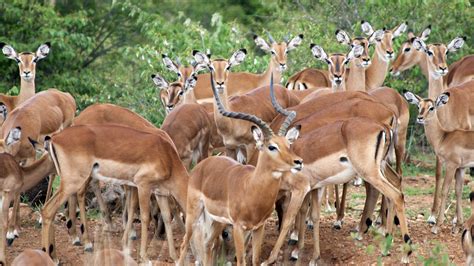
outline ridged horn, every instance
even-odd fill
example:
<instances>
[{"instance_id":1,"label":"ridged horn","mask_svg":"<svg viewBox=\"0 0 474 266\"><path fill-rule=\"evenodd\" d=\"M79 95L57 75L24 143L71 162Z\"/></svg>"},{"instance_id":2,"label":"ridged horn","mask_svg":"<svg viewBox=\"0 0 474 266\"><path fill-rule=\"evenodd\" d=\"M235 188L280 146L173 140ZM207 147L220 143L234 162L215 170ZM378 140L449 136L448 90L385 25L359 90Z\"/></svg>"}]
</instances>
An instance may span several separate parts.
<instances>
[{"instance_id":1,"label":"ridged horn","mask_svg":"<svg viewBox=\"0 0 474 266\"><path fill-rule=\"evenodd\" d=\"M282 124L279 130L278 134L281 136L285 136L286 133L289 127L296 116L296 112L294 111L289 111L283 108L278 102L275 96L273 82L273 73L271 74L270 89L270 95L272 104L276 111L281 114L286 116L285 120Z\"/></svg>"},{"instance_id":2,"label":"ridged horn","mask_svg":"<svg viewBox=\"0 0 474 266\"><path fill-rule=\"evenodd\" d=\"M269 33L271 32L266 31L268 32L266 32L268 37L271 44L274 43L275 43L275 41L271 34Z\"/></svg>"},{"instance_id":3,"label":"ridged horn","mask_svg":"<svg viewBox=\"0 0 474 266\"><path fill-rule=\"evenodd\" d=\"M211 79L211 85L216 102L219 113L224 116L231 118L239 119L248 121L253 123L257 125L261 129L265 139L267 140L274 136L274 134L271 128L262 120L256 116L248 114L238 112L226 111L221 101L214 83L213 73L211 72L211 76L210 81Z\"/></svg>"}]
</instances>

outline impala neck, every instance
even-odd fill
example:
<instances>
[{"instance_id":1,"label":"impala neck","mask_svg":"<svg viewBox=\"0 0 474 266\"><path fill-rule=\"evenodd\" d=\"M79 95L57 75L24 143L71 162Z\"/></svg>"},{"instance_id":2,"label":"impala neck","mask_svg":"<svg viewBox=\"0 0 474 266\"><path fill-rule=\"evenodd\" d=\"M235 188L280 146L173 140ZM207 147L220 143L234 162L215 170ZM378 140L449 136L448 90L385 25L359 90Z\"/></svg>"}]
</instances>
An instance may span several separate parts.
<instances>
[{"instance_id":1,"label":"impala neck","mask_svg":"<svg viewBox=\"0 0 474 266\"><path fill-rule=\"evenodd\" d=\"M35 93L35 83L34 79L27 81L20 77L20 85L21 87L20 92L18 98L19 98L18 103L21 103L32 97Z\"/></svg>"},{"instance_id":2,"label":"impala neck","mask_svg":"<svg viewBox=\"0 0 474 266\"><path fill-rule=\"evenodd\" d=\"M248 180L245 184L246 188L246 193L251 199L253 195L254 196L259 199L258 205L261 207L264 205L269 205L266 207L272 208L277 196L280 186L281 181L283 177L283 172L280 177L274 177L274 167L269 167L268 163L272 164L272 159L267 156L264 152L259 152L258 159L255 170ZM263 190L266 193L262 193Z\"/></svg>"},{"instance_id":3,"label":"impala neck","mask_svg":"<svg viewBox=\"0 0 474 266\"><path fill-rule=\"evenodd\" d=\"M35 186L42 180L47 176L55 172L55 168L49 154L44 154L40 159L36 161L32 164L26 167L22 168L23 176L23 183L22 190L23 192L28 190Z\"/></svg>"},{"instance_id":4,"label":"impala neck","mask_svg":"<svg viewBox=\"0 0 474 266\"><path fill-rule=\"evenodd\" d=\"M194 90L195 89L188 89L184 95L183 103L186 104L197 103L197 101L195 97Z\"/></svg>"},{"instance_id":5,"label":"impala neck","mask_svg":"<svg viewBox=\"0 0 474 266\"><path fill-rule=\"evenodd\" d=\"M367 69L365 75L367 91L368 90L374 89L382 86L388 72L389 66L389 62L384 55L380 55L377 48L372 58L372 63Z\"/></svg>"},{"instance_id":6,"label":"impala neck","mask_svg":"<svg viewBox=\"0 0 474 266\"><path fill-rule=\"evenodd\" d=\"M366 69L362 67L358 66L358 60L359 59L355 59L350 61L350 70L347 77L346 83L348 84L346 89L349 91L366 91L365 82L365 73Z\"/></svg>"},{"instance_id":7,"label":"impala neck","mask_svg":"<svg viewBox=\"0 0 474 266\"><path fill-rule=\"evenodd\" d=\"M273 74L273 79L276 84L280 84L282 76L282 72L279 69L278 63L271 57L269 64L266 70L262 75L263 84L270 84L271 75Z\"/></svg>"},{"instance_id":8,"label":"impala neck","mask_svg":"<svg viewBox=\"0 0 474 266\"><path fill-rule=\"evenodd\" d=\"M431 99L436 99L443 91L447 89L447 87L444 82L444 77L442 76L437 76L435 72L433 71L429 71L428 74L429 89L428 96Z\"/></svg>"},{"instance_id":9,"label":"impala neck","mask_svg":"<svg viewBox=\"0 0 474 266\"><path fill-rule=\"evenodd\" d=\"M441 126L439 125L439 121L436 116L436 114L431 114L431 118L427 121L426 121L424 126L425 128L425 133L427 137L428 140L435 151L435 152L438 150L441 143L444 140L446 132L442 130Z\"/></svg>"}]
</instances>

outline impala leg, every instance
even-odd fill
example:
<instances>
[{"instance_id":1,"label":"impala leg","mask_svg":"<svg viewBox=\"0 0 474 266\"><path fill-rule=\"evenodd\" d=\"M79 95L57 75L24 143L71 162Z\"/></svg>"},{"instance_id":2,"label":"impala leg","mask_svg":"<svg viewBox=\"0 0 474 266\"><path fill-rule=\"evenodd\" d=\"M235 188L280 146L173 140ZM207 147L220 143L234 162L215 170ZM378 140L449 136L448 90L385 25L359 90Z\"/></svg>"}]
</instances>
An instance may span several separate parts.
<instances>
[{"instance_id":1,"label":"impala leg","mask_svg":"<svg viewBox=\"0 0 474 266\"><path fill-rule=\"evenodd\" d=\"M376 206L379 195L379 191L373 187L370 183L366 182L364 182L364 183L366 190L366 199L361 219L359 225L359 232L357 237L359 241L360 240L362 239L362 233L367 233L369 227L373 224L373 220L371 218Z\"/></svg>"},{"instance_id":2,"label":"impala leg","mask_svg":"<svg viewBox=\"0 0 474 266\"><path fill-rule=\"evenodd\" d=\"M313 250L312 259L311 257L310 265L316 265L320 258L320 248L319 243L320 239L319 234L320 212L320 207L322 195L322 189L317 189L312 191L312 219L314 224L313 235L313 244L314 242Z\"/></svg>"},{"instance_id":3,"label":"impala leg","mask_svg":"<svg viewBox=\"0 0 474 266\"><path fill-rule=\"evenodd\" d=\"M13 199L13 194L10 192L3 192L3 202L2 206L3 224L2 223L3 229L3 234L6 234L6 239L8 246L11 246L15 238L14 235L13 230L10 228L12 223L10 218L9 217L9 209L11 202ZM16 214L12 213L12 217Z\"/></svg>"},{"instance_id":4,"label":"impala leg","mask_svg":"<svg viewBox=\"0 0 474 266\"><path fill-rule=\"evenodd\" d=\"M92 252L93 248L92 242L90 241L88 229L87 218L87 214L85 206L85 196L89 181L88 183L87 181L79 191L78 190L77 196L79 205L80 213L81 225L80 227L84 245L84 251L88 252Z\"/></svg>"},{"instance_id":5,"label":"impala leg","mask_svg":"<svg viewBox=\"0 0 474 266\"><path fill-rule=\"evenodd\" d=\"M290 260L296 261L299 257L299 251L303 249L304 248L305 234L305 221L308 215L308 211L310 210L309 205L309 201L311 200L311 196L309 192L302 204L300 210L296 216L295 221L295 227L296 233L293 232L290 236L290 241L297 243L297 247L291 252L290 256ZM296 237L292 234L296 234L297 233ZM315 228L310 228L313 229Z\"/></svg>"},{"instance_id":6,"label":"impala leg","mask_svg":"<svg viewBox=\"0 0 474 266\"><path fill-rule=\"evenodd\" d=\"M462 199L462 191L464 180L465 169L464 168L461 168L457 169L455 178L456 178L455 182L456 200L456 217L453 221L453 233L457 233L460 229L461 230L464 223L463 220Z\"/></svg>"},{"instance_id":7,"label":"impala leg","mask_svg":"<svg viewBox=\"0 0 474 266\"><path fill-rule=\"evenodd\" d=\"M74 246L78 246L82 244L81 243L79 236L78 237L76 226L77 214L76 210L77 206L77 195L75 194L68 198L68 215L69 219L68 219L66 224L68 231L69 235L73 238L72 243Z\"/></svg>"},{"instance_id":8,"label":"impala leg","mask_svg":"<svg viewBox=\"0 0 474 266\"><path fill-rule=\"evenodd\" d=\"M326 211L330 212L334 212L335 210L335 186L333 185L328 185L330 186L326 186L327 202Z\"/></svg>"},{"instance_id":9,"label":"impala leg","mask_svg":"<svg viewBox=\"0 0 474 266\"><path fill-rule=\"evenodd\" d=\"M381 233L385 233L385 235L389 234L393 234L393 229L395 214L395 213L392 201L386 200L387 212L387 216L386 232L383 232Z\"/></svg>"},{"instance_id":10,"label":"impala leg","mask_svg":"<svg viewBox=\"0 0 474 266\"><path fill-rule=\"evenodd\" d=\"M165 227L166 234L168 242L168 246L170 256L175 262L178 258L174 243L172 228L171 223L171 213L169 205L168 197L164 196L159 196L155 195L157 202L161 212L161 214Z\"/></svg>"},{"instance_id":11,"label":"impala leg","mask_svg":"<svg viewBox=\"0 0 474 266\"><path fill-rule=\"evenodd\" d=\"M143 263L148 263L147 249L148 239L148 229L150 222L150 201L151 191L149 187L145 185L146 186L137 185L138 195L138 199L140 211L141 225L141 233L140 256Z\"/></svg>"},{"instance_id":12,"label":"impala leg","mask_svg":"<svg viewBox=\"0 0 474 266\"><path fill-rule=\"evenodd\" d=\"M437 155L436 157L435 184L435 188L433 204L432 206L431 213L427 221L428 223L433 225L436 224L436 215L438 214L441 194L442 188L441 184L442 176L442 165L443 165L439 157Z\"/></svg>"},{"instance_id":13,"label":"impala leg","mask_svg":"<svg viewBox=\"0 0 474 266\"><path fill-rule=\"evenodd\" d=\"M10 227L14 230L13 231L14 238L19 238L19 232L20 228L19 224L21 223L20 216L20 194L21 193L18 192L14 193L14 200L12 216L12 226L8 226Z\"/></svg>"},{"instance_id":14,"label":"impala leg","mask_svg":"<svg viewBox=\"0 0 474 266\"><path fill-rule=\"evenodd\" d=\"M240 225L234 224L233 227L233 234L235 249L236 251L237 265L246 265L245 256L245 240L244 231Z\"/></svg>"},{"instance_id":15,"label":"impala leg","mask_svg":"<svg viewBox=\"0 0 474 266\"><path fill-rule=\"evenodd\" d=\"M252 259L252 264L254 265L258 265L260 261L262 242L263 242L264 230L265 225L264 224L260 227L252 231L252 252L253 250Z\"/></svg>"},{"instance_id":16,"label":"impala leg","mask_svg":"<svg viewBox=\"0 0 474 266\"><path fill-rule=\"evenodd\" d=\"M343 189L340 204L339 208L337 210L337 218L335 223L334 221L333 227L336 229L341 229L342 227L343 220L345 213L346 201L348 184L350 184L348 182L343 184Z\"/></svg>"},{"instance_id":17,"label":"impala leg","mask_svg":"<svg viewBox=\"0 0 474 266\"><path fill-rule=\"evenodd\" d=\"M383 194L382 197L380 210L380 214L379 216L381 221L379 229L380 231L384 231L387 226L387 222L388 218L387 219L388 213L387 203L387 199Z\"/></svg>"},{"instance_id":18,"label":"impala leg","mask_svg":"<svg viewBox=\"0 0 474 266\"><path fill-rule=\"evenodd\" d=\"M90 186L89 186L93 192L97 200L100 210L102 214L103 223L105 223L105 230L108 231L116 231L114 228L108 207L105 203L100 189L98 180L94 179L93 178L90 182Z\"/></svg>"},{"instance_id":19,"label":"impala leg","mask_svg":"<svg viewBox=\"0 0 474 266\"><path fill-rule=\"evenodd\" d=\"M291 192L291 197L290 202L284 216L283 220L283 224L278 238L270 254L270 257L262 264L267 265L273 263L277 260L278 253L282 246L290 229L291 224L294 220L296 215L299 211L306 196L307 192L303 190L299 190Z\"/></svg>"},{"instance_id":20,"label":"impala leg","mask_svg":"<svg viewBox=\"0 0 474 266\"><path fill-rule=\"evenodd\" d=\"M41 214L42 218L42 247L43 251L47 252L57 263L58 261L56 254L55 241L53 223L54 218L56 213L61 205L67 200L70 195L75 192L66 189L68 188L72 188L75 186L68 186L61 184L58 190L43 207Z\"/></svg>"},{"instance_id":21,"label":"impala leg","mask_svg":"<svg viewBox=\"0 0 474 266\"><path fill-rule=\"evenodd\" d=\"M129 187L128 190L128 202L127 206L124 207L124 210L126 207L127 211L127 219L124 232L122 239L122 243L124 247L128 250L130 250L130 233L133 229L132 230L133 224L133 218L135 211L137 203L138 198L133 195L137 193L137 191L135 188Z\"/></svg>"},{"instance_id":22,"label":"impala leg","mask_svg":"<svg viewBox=\"0 0 474 266\"><path fill-rule=\"evenodd\" d=\"M446 209L446 202L448 197L449 191L452 181L454 178L456 171L456 166L450 163L446 163L446 169L445 178L443 183L442 192L440 200L440 208L438 212L438 216L436 225L432 227L432 233L437 234L439 227L443 224L445 217L444 218L444 213Z\"/></svg>"},{"instance_id":23,"label":"impala leg","mask_svg":"<svg viewBox=\"0 0 474 266\"><path fill-rule=\"evenodd\" d=\"M48 181L48 185L46 197L45 201L48 201L50 199L52 192L52 188L56 175L54 174L50 174L52 175L49 175Z\"/></svg>"},{"instance_id":24,"label":"impala leg","mask_svg":"<svg viewBox=\"0 0 474 266\"><path fill-rule=\"evenodd\" d=\"M8 213L5 214L4 202L8 193L4 191L0 191L0 207L2 212L0 214L0 224L1 228L0 233L0 264L3 265L7 265L6 262L6 246L5 248L6 240L6 233L8 221L6 221L8 218Z\"/></svg>"}]
</instances>

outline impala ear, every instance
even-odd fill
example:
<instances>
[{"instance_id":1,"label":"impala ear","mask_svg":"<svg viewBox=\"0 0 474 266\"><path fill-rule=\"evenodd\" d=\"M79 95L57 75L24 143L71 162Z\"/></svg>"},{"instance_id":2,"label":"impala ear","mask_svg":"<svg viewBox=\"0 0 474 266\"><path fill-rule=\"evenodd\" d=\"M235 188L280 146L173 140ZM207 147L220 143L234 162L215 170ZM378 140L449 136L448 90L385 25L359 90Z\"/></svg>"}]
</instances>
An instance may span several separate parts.
<instances>
[{"instance_id":1,"label":"impala ear","mask_svg":"<svg viewBox=\"0 0 474 266\"><path fill-rule=\"evenodd\" d=\"M19 141L21 137L21 129L20 127L16 127L16 128L11 129L7 137L6 144L6 145L10 145L15 143Z\"/></svg>"},{"instance_id":2,"label":"impala ear","mask_svg":"<svg viewBox=\"0 0 474 266\"><path fill-rule=\"evenodd\" d=\"M46 42L46 43L40 45L37 50L35 56L36 54L36 60L39 60L44 58L47 57L50 51L51 44L50 42Z\"/></svg>"},{"instance_id":3,"label":"impala ear","mask_svg":"<svg viewBox=\"0 0 474 266\"><path fill-rule=\"evenodd\" d=\"M290 41L289 42L287 46L287 51L290 51L298 47L302 43L304 35L302 34L300 34L296 36Z\"/></svg>"},{"instance_id":4,"label":"impala ear","mask_svg":"<svg viewBox=\"0 0 474 266\"><path fill-rule=\"evenodd\" d=\"M194 58L197 64L203 64L208 66L209 64L210 66L210 54L208 55L205 54L196 50L194 50L193 53Z\"/></svg>"},{"instance_id":5,"label":"impala ear","mask_svg":"<svg viewBox=\"0 0 474 266\"><path fill-rule=\"evenodd\" d=\"M330 64L330 60L329 62L328 56L322 47L319 46L311 43L310 48L313 55L316 59L325 61L329 64Z\"/></svg>"},{"instance_id":6,"label":"impala ear","mask_svg":"<svg viewBox=\"0 0 474 266\"><path fill-rule=\"evenodd\" d=\"M270 52L271 50L271 48L269 44L262 38L256 35L254 35L254 41L259 48L265 51Z\"/></svg>"},{"instance_id":7,"label":"impala ear","mask_svg":"<svg viewBox=\"0 0 474 266\"><path fill-rule=\"evenodd\" d=\"M416 50L421 51L428 52L428 49L425 42L420 38L415 38L413 42L413 46Z\"/></svg>"},{"instance_id":8,"label":"impala ear","mask_svg":"<svg viewBox=\"0 0 474 266\"><path fill-rule=\"evenodd\" d=\"M301 125L296 125L296 126L289 129L285 136L286 138L290 143L291 144L295 142L298 138L300 133Z\"/></svg>"},{"instance_id":9,"label":"impala ear","mask_svg":"<svg viewBox=\"0 0 474 266\"><path fill-rule=\"evenodd\" d=\"M264 136L262 131L259 127L255 126L252 126L251 129L253 136L256 142L256 146L259 150L263 147L264 141Z\"/></svg>"},{"instance_id":10,"label":"impala ear","mask_svg":"<svg viewBox=\"0 0 474 266\"><path fill-rule=\"evenodd\" d=\"M166 80L159 75L157 74L152 74L151 77L156 86L160 88L161 89L165 89L169 86Z\"/></svg>"},{"instance_id":11,"label":"impala ear","mask_svg":"<svg viewBox=\"0 0 474 266\"><path fill-rule=\"evenodd\" d=\"M424 29L422 33L421 33L419 37L424 41L426 41L428 38L431 32L431 25L428 25L428 27Z\"/></svg>"},{"instance_id":12,"label":"impala ear","mask_svg":"<svg viewBox=\"0 0 474 266\"><path fill-rule=\"evenodd\" d=\"M402 34L407 30L407 26L408 22L403 22L403 23L399 25L399 26L394 29L393 30L393 38L399 37Z\"/></svg>"},{"instance_id":13,"label":"impala ear","mask_svg":"<svg viewBox=\"0 0 474 266\"><path fill-rule=\"evenodd\" d=\"M337 41L342 44L349 45L351 44L351 40L349 36L345 31L338 29L335 33Z\"/></svg>"},{"instance_id":14,"label":"impala ear","mask_svg":"<svg viewBox=\"0 0 474 266\"><path fill-rule=\"evenodd\" d=\"M436 100L435 103L436 108L438 108L448 103L450 95L450 92L445 92L441 94L440 94Z\"/></svg>"},{"instance_id":15,"label":"impala ear","mask_svg":"<svg viewBox=\"0 0 474 266\"><path fill-rule=\"evenodd\" d=\"M454 52L458 50L464 45L466 37L457 37L451 41L447 46L447 50L450 52Z\"/></svg>"},{"instance_id":16,"label":"impala ear","mask_svg":"<svg viewBox=\"0 0 474 266\"><path fill-rule=\"evenodd\" d=\"M408 103L413 104L419 106L419 104L421 100L421 98L413 93L405 90L403 93L405 98L408 102Z\"/></svg>"},{"instance_id":17,"label":"impala ear","mask_svg":"<svg viewBox=\"0 0 474 266\"><path fill-rule=\"evenodd\" d=\"M192 75L186 80L185 84L184 88L185 86L185 91L192 89L196 86L197 82L197 76L193 74L194 75Z\"/></svg>"},{"instance_id":18,"label":"impala ear","mask_svg":"<svg viewBox=\"0 0 474 266\"><path fill-rule=\"evenodd\" d=\"M363 53L364 49L364 47L360 45L355 45L351 50L346 56L346 58L343 63L344 64L348 63L351 60L356 57L360 57Z\"/></svg>"},{"instance_id":19,"label":"impala ear","mask_svg":"<svg viewBox=\"0 0 474 266\"><path fill-rule=\"evenodd\" d=\"M177 74L179 76L177 77L182 77L182 75L177 64L174 63L166 54L162 54L163 62L166 68L171 71Z\"/></svg>"},{"instance_id":20,"label":"impala ear","mask_svg":"<svg viewBox=\"0 0 474 266\"><path fill-rule=\"evenodd\" d=\"M361 28L362 32L368 36L372 35L374 31L372 27L369 22L363 20L362 22L361 20Z\"/></svg>"},{"instance_id":21,"label":"impala ear","mask_svg":"<svg viewBox=\"0 0 474 266\"><path fill-rule=\"evenodd\" d=\"M18 56L16 52L13 47L9 45L4 43L0 43L0 47L2 50L2 52L6 57L10 59L17 60L18 62Z\"/></svg>"},{"instance_id":22,"label":"impala ear","mask_svg":"<svg viewBox=\"0 0 474 266\"><path fill-rule=\"evenodd\" d=\"M8 113L6 105L4 103L0 102L0 118L2 121L6 120Z\"/></svg>"},{"instance_id":23,"label":"impala ear","mask_svg":"<svg viewBox=\"0 0 474 266\"><path fill-rule=\"evenodd\" d=\"M369 43L373 43L382 41L383 38L385 33L384 30L378 30L374 32L373 32L371 36L368 39Z\"/></svg>"},{"instance_id":24,"label":"impala ear","mask_svg":"<svg viewBox=\"0 0 474 266\"><path fill-rule=\"evenodd\" d=\"M231 57L228 62L229 66L229 68L240 64L245 58L247 53L246 49L241 49L237 51L231 56Z\"/></svg>"}]
</instances>

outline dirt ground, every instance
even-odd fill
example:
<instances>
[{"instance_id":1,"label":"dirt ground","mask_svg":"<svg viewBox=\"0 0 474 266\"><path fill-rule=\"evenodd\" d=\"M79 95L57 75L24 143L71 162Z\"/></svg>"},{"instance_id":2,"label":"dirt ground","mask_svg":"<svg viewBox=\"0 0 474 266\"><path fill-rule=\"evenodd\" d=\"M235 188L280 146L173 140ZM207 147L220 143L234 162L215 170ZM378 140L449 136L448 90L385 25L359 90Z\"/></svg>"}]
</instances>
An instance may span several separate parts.
<instances>
[{"instance_id":1,"label":"dirt ground","mask_svg":"<svg viewBox=\"0 0 474 266\"><path fill-rule=\"evenodd\" d=\"M357 225L363 205L365 192L363 187L349 187L348 206L342 230L333 229L332 224L335 219L335 213L322 213L320 240L322 264L331 265L344 265L348 264L363 265L369 265L376 264L379 259L384 264L400 264L402 240L398 228L394 238L394 243L390 250L391 256L381 257L380 247L383 242L372 234L366 234L361 242L353 238L350 231ZM449 222L452 218L452 210L449 211L447 221L438 235L433 235L430 231L430 226L426 223L427 215L432 202L431 194L422 192L432 189L434 178L426 176L404 178L404 189L421 193L410 193L415 195L405 195L410 235L417 247L411 258L411 264L422 264L423 260L431 257L434 262L441 263L443 255L453 264L464 264L464 255L461 250L460 243L460 233L452 234ZM68 236L65 221L56 221L56 240L58 255L63 265L90 265L91 254L83 252L83 246L71 246L72 239ZM40 248L41 230L35 226L34 217L30 215L22 218L22 228L19 237L7 251L7 261L9 262L25 248ZM148 250L151 258L155 265L172 265L172 261L169 256L166 240L153 238ZM105 235L99 233L100 221L95 220L90 223L90 229L96 242L100 239L105 241L104 245L121 249L121 233L111 233ZM263 259L267 258L278 236L276 228L276 220L275 215L267 222L262 255ZM307 265L310 259L312 251L312 232L307 229L304 250L300 255L300 260L298 264ZM293 265L297 263L287 261L291 251L286 244L279 256L278 265ZM176 247L181 243L183 232L174 224ZM132 254L134 258L138 259L137 250L140 242L134 240ZM119 224L121 220L117 216L113 223ZM464 199L463 206L468 206L468 200ZM247 258L249 263L251 253L247 251ZM139 231L140 224L135 224L135 228ZM150 238L152 233L150 229Z\"/></svg>"}]
</instances>

